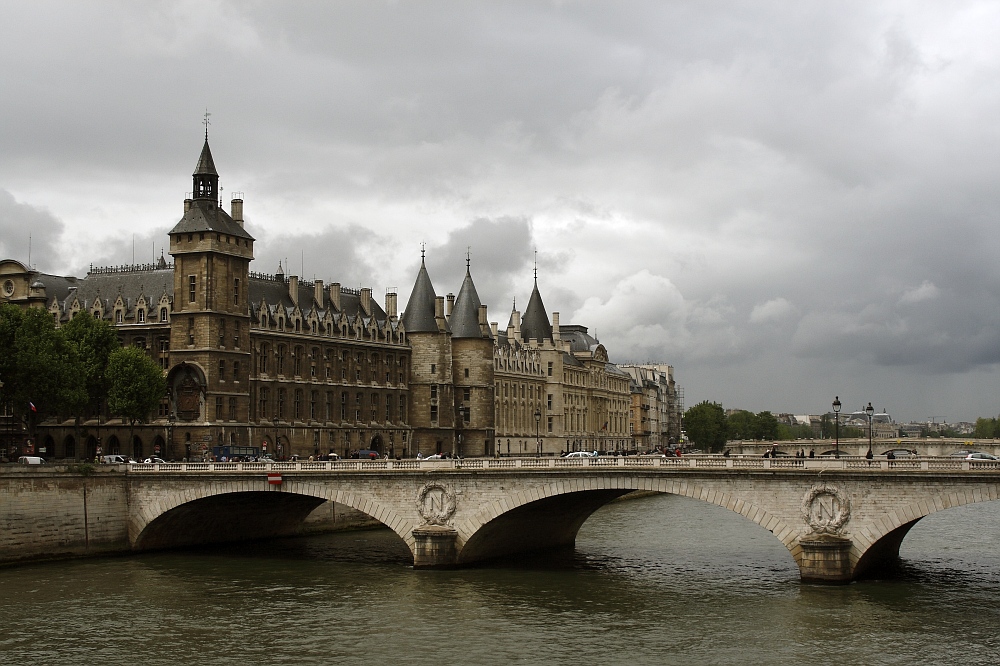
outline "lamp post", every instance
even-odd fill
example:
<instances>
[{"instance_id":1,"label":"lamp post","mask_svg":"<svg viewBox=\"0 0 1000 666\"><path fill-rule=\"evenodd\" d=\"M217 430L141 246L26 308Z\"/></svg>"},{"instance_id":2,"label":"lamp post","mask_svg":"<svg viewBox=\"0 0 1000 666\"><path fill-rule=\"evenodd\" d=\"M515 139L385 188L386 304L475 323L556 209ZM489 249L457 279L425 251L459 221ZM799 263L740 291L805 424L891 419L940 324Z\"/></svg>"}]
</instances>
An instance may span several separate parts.
<instances>
[{"instance_id":1,"label":"lamp post","mask_svg":"<svg viewBox=\"0 0 1000 666\"><path fill-rule=\"evenodd\" d=\"M869 420L869 447L866 456L870 461L873 456L872 444L873 434L873 419L874 409L870 401L865 409L865 411Z\"/></svg>"},{"instance_id":2,"label":"lamp post","mask_svg":"<svg viewBox=\"0 0 1000 666\"><path fill-rule=\"evenodd\" d=\"M168 416L167 422L168 432L167 442L165 454L168 460L173 461L173 440L172 435L174 423L172 411Z\"/></svg>"},{"instance_id":3,"label":"lamp post","mask_svg":"<svg viewBox=\"0 0 1000 666\"><path fill-rule=\"evenodd\" d=\"M272 419L272 424L273 422L275 436L274 441L274 454L277 455L278 447L278 426L279 420L276 414ZM266 454L266 441L264 447L264 451Z\"/></svg>"},{"instance_id":4,"label":"lamp post","mask_svg":"<svg viewBox=\"0 0 1000 666\"><path fill-rule=\"evenodd\" d=\"M534 418L536 425L536 440L537 456L540 457L541 455L541 441L539 435L539 426L541 415L540 409L536 408L534 414Z\"/></svg>"},{"instance_id":5,"label":"lamp post","mask_svg":"<svg viewBox=\"0 0 1000 666\"><path fill-rule=\"evenodd\" d=\"M839 400L839 396L835 396L835 399L832 404L832 408L835 415L835 438L836 442L835 447L835 456L838 460L840 456L839 445L839 413L842 406Z\"/></svg>"}]
</instances>

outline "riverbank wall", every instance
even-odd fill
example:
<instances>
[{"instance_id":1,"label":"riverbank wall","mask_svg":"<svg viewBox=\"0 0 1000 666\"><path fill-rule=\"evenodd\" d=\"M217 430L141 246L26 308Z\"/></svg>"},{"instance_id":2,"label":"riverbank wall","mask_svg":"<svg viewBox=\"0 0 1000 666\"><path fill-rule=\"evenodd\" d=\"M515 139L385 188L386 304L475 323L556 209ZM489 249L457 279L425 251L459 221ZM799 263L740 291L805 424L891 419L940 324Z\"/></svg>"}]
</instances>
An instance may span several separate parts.
<instances>
[{"instance_id":1,"label":"riverbank wall","mask_svg":"<svg viewBox=\"0 0 1000 666\"><path fill-rule=\"evenodd\" d=\"M40 467L1 465L0 470L0 565L132 552L128 537L128 479L124 466L90 465L56 465ZM382 524L358 510L332 502L324 502L303 521L298 531L301 535L374 528Z\"/></svg>"}]
</instances>

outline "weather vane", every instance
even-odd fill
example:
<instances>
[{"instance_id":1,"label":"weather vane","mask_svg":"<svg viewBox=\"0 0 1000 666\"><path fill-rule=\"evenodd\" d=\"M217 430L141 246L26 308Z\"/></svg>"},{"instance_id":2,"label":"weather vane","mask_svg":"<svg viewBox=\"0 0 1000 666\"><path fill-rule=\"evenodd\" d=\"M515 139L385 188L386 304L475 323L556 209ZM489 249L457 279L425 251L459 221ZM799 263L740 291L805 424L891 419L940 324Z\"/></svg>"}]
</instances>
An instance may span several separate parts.
<instances>
[{"instance_id":1,"label":"weather vane","mask_svg":"<svg viewBox=\"0 0 1000 666\"><path fill-rule=\"evenodd\" d=\"M204 116L203 123L205 127L205 140L208 141L208 128L210 124L210 117L211 113L206 109Z\"/></svg>"}]
</instances>

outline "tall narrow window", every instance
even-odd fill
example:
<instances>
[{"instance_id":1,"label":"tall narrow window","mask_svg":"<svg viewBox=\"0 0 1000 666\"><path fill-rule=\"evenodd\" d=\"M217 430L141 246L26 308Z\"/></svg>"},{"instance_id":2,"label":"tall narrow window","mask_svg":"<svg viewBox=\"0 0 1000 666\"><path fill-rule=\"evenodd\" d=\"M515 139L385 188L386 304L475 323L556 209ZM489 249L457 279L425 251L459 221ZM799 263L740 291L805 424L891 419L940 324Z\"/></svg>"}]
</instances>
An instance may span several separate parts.
<instances>
[{"instance_id":1,"label":"tall narrow window","mask_svg":"<svg viewBox=\"0 0 1000 666\"><path fill-rule=\"evenodd\" d=\"M236 421L237 401L235 397L229 397L229 420Z\"/></svg>"},{"instance_id":2,"label":"tall narrow window","mask_svg":"<svg viewBox=\"0 0 1000 666\"><path fill-rule=\"evenodd\" d=\"M239 305L240 287L240 281L239 277L234 279L233 294L233 305Z\"/></svg>"},{"instance_id":3,"label":"tall narrow window","mask_svg":"<svg viewBox=\"0 0 1000 666\"><path fill-rule=\"evenodd\" d=\"M195 275L189 275L189 302L195 303L196 299L196 288L197 280Z\"/></svg>"},{"instance_id":4,"label":"tall narrow window","mask_svg":"<svg viewBox=\"0 0 1000 666\"><path fill-rule=\"evenodd\" d=\"M241 325L239 321L234 321L234 348L240 348Z\"/></svg>"}]
</instances>

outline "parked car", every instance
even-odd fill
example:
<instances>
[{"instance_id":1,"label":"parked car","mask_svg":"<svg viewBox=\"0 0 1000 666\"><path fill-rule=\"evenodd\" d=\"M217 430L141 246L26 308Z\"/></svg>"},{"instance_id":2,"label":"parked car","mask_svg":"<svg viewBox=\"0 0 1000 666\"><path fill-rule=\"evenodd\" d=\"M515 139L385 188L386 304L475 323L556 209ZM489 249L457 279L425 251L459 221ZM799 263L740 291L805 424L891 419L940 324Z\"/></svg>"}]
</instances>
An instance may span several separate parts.
<instances>
[{"instance_id":1,"label":"parked car","mask_svg":"<svg viewBox=\"0 0 1000 666\"><path fill-rule=\"evenodd\" d=\"M563 457L570 458L584 458L597 457L597 451L590 452L588 451L575 451L567 454Z\"/></svg>"},{"instance_id":2,"label":"parked car","mask_svg":"<svg viewBox=\"0 0 1000 666\"><path fill-rule=\"evenodd\" d=\"M167 462L163 459L158 457L151 457L147 458L143 461L145 464L163 464Z\"/></svg>"},{"instance_id":3,"label":"parked car","mask_svg":"<svg viewBox=\"0 0 1000 666\"><path fill-rule=\"evenodd\" d=\"M43 458L36 456L22 456L18 458L18 464L32 465L36 465L45 464L45 460Z\"/></svg>"}]
</instances>

